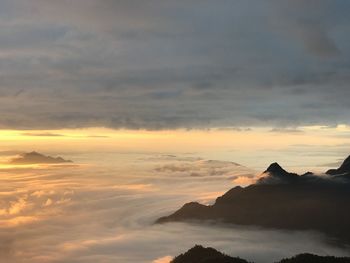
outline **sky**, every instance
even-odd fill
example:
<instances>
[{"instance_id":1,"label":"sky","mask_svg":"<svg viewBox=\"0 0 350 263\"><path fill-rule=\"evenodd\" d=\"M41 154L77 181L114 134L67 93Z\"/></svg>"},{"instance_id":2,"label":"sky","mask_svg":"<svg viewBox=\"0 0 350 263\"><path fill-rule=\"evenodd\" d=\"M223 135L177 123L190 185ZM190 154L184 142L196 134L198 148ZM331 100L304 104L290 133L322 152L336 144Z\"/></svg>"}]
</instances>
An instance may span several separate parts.
<instances>
[{"instance_id":1,"label":"sky","mask_svg":"<svg viewBox=\"0 0 350 263\"><path fill-rule=\"evenodd\" d=\"M349 83L350 49L348 44L350 35L349 0L251 0L187 1L153 0L148 1L78 0L71 1L37 0L1 0L0 5L0 111L0 127L4 129L65 129L95 127L106 127L114 129L142 129L149 130L186 129L204 129L222 127L293 127L315 125L332 126L349 123Z\"/></svg>"}]
</instances>

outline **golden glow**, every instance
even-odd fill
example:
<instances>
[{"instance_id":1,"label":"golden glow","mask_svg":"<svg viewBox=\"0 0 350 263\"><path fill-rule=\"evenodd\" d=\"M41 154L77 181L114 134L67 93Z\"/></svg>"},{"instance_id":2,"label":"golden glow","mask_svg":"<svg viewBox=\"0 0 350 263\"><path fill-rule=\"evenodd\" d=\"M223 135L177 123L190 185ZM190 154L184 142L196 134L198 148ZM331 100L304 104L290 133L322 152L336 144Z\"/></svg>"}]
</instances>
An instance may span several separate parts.
<instances>
[{"instance_id":1,"label":"golden glow","mask_svg":"<svg viewBox=\"0 0 350 263\"><path fill-rule=\"evenodd\" d=\"M266 148L273 149L277 149L295 144L322 145L335 145L349 140L343 136L339 136L350 132L349 126L343 125L339 125L335 127L315 126L300 127L299 132L271 132L271 129L263 128L253 128L249 130L238 131L233 129L187 130L182 129L176 130L149 131L143 130L116 130L104 128L97 128L62 130L33 130L29 131L17 130L0 130L0 141L3 151L8 150L21 150L28 151L32 150L43 151L63 151L66 149L85 150L122 151L160 151L175 152L180 151L184 152L189 151L209 150L238 149L243 148L247 150L257 150Z\"/></svg>"},{"instance_id":2,"label":"golden glow","mask_svg":"<svg viewBox=\"0 0 350 263\"><path fill-rule=\"evenodd\" d=\"M173 258L174 257L169 256L165 256L165 257L160 258L153 261L152 263L170 263Z\"/></svg>"},{"instance_id":3,"label":"golden glow","mask_svg":"<svg viewBox=\"0 0 350 263\"><path fill-rule=\"evenodd\" d=\"M30 216L20 216L5 220L0 220L0 227L15 227L19 225L28 224L32 223L38 220L36 217Z\"/></svg>"}]
</instances>

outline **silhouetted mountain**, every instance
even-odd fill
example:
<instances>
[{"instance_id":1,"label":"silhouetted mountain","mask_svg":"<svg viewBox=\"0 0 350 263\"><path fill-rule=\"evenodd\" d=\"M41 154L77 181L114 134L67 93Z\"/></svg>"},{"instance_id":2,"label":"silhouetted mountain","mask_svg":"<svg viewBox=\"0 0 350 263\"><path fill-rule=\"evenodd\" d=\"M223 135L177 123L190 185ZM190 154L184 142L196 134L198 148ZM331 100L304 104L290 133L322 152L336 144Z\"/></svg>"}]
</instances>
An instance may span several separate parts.
<instances>
[{"instance_id":1,"label":"silhouetted mountain","mask_svg":"<svg viewBox=\"0 0 350 263\"><path fill-rule=\"evenodd\" d=\"M350 156L348 157L347 157L339 168L335 169L331 169L326 172L326 174L331 175L350 175Z\"/></svg>"},{"instance_id":2,"label":"silhouetted mountain","mask_svg":"<svg viewBox=\"0 0 350 263\"><path fill-rule=\"evenodd\" d=\"M237 257L232 257L224 254L210 247L205 248L199 245L197 245L182 254L174 258L170 263L249 263L245 260ZM350 258L348 257L321 256L311 254L300 254L291 258L283 259L277 263L350 263Z\"/></svg>"},{"instance_id":3,"label":"silhouetted mountain","mask_svg":"<svg viewBox=\"0 0 350 263\"><path fill-rule=\"evenodd\" d=\"M61 157L56 157L46 156L37 152L33 151L34 152L25 153L18 157L13 158L10 162L12 164L45 164L70 163L73 161L69 160L66 160Z\"/></svg>"},{"instance_id":4,"label":"silhouetted mountain","mask_svg":"<svg viewBox=\"0 0 350 263\"><path fill-rule=\"evenodd\" d=\"M231 257L220 252L214 249L209 247L205 248L203 246L197 245L192 248L187 251L187 252L176 257L170 262L173 263L248 263L247 261L242 259L238 258Z\"/></svg>"},{"instance_id":5,"label":"silhouetted mountain","mask_svg":"<svg viewBox=\"0 0 350 263\"><path fill-rule=\"evenodd\" d=\"M276 228L296 230L315 230L320 231L343 240L350 243L350 209L348 209L350 201L350 181L344 180L338 180L337 177L319 176L309 173L300 176L286 171L275 162L263 173L263 177L258 180L256 184L253 184L244 188L238 186L228 191L222 196L217 198L214 204L208 206L193 202L186 204L174 213L169 216L160 218L155 222L160 223L175 221L198 220L207 220L244 225L253 225L271 228Z\"/></svg>"},{"instance_id":6,"label":"silhouetted mountain","mask_svg":"<svg viewBox=\"0 0 350 263\"><path fill-rule=\"evenodd\" d=\"M291 174L289 173L285 170L276 162L271 164L270 165L266 170L264 173L270 173L271 175L278 176L288 176Z\"/></svg>"},{"instance_id":7,"label":"silhouetted mountain","mask_svg":"<svg viewBox=\"0 0 350 263\"><path fill-rule=\"evenodd\" d=\"M270 165L262 174L262 178L258 179L258 183L269 184L291 183L296 181L299 177L298 175L294 173L290 173L283 169L279 164L275 162Z\"/></svg>"},{"instance_id":8,"label":"silhouetted mountain","mask_svg":"<svg viewBox=\"0 0 350 263\"><path fill-rule=\"evenodd\" d=\"M305 253L306 254L301 254L288 259L283 259L278 263L350 263L350 258L348 257L343 257L325 256L321 256Z\"/></svg>"}]
</instances>

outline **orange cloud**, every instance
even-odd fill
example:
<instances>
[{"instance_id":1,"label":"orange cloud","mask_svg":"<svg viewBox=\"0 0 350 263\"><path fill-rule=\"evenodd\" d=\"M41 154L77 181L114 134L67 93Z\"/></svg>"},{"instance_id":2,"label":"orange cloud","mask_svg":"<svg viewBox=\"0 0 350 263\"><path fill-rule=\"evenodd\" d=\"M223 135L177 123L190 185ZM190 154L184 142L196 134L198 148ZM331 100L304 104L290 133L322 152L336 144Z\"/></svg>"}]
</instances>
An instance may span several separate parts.
<instances>
[{"instance_id":1,"label":"orange cloud","mask_svg":"<svg viewBox=\"0 0 350 263\"><path fill-rule=\"evenodd\" d=\"M162 257L157 259L153 261L151 262L153 263L170 263L170 261L174 258L170 256L164 256L166 257Z\"/></svg>"}]
</instances>

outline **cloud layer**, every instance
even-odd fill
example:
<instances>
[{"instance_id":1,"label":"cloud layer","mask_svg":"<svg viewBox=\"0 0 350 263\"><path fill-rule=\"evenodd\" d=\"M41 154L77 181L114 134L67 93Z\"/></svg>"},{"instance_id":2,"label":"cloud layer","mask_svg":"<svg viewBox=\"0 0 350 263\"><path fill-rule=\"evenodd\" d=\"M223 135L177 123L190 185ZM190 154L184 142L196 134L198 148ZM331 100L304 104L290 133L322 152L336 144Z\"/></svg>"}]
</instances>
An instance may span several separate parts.
<instances>
[{"instance_id":1,"label":"cloud layer","mask_svg":"<svg viewBox=\"0 0 350 263\"><path fill-rule=\"evenodd\" d=\"M192 128L258 125L283 126L316 123L331 124L348 123L350 50L348 44L350 18L346 12L350 7L350 3L345 0L311 0L284 1L269 0L248 2L244 1L162 1L158 0L146 1L78 0L74 1L6 0L0 3L0 65L1 79L0 84L1 107L0 128L51 128L101 126L138 129Z\"/></svg>"},{"instance_id":2,"label":"cloud layer","mask_svg":"<svg viewBox=\"0 0 350 263\"><path fill-rule=\"evenodd\" d=\"M232 162L200 160L186 156L166 155L162 156L148 155L130 155L127 161L123 154L96 155L90 154L85 157L91 163L96 163L96 159L107 160L113 158L113 162L104 161L97 165L84 165L78 166L25 169L14 168L0 171L0 257L8 263L47 262L65 263L120 262L160 262L178 254L197 243L215 247L229 254L243 257L258 262L271 262L287 256L306 251L319 254L348 255L348 251L340 249L326 243L324 237L316 233L306 232L288 232L224 226L208 226L178 223L162 225L153 225L154 220L173 211L189 200L204 202L211 201L233 186L233 182L227 179L233 176L242 176L243 169ZM154 171L164 166L183 167L181 172L167 170ZM201 177L188 176L192 171L191 164L200 170ZM73 154L73 159L80 159ZM245 171L248 178L252 176Z\"/></svg>"}]
</instances>

